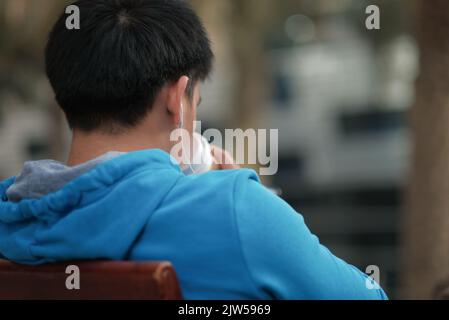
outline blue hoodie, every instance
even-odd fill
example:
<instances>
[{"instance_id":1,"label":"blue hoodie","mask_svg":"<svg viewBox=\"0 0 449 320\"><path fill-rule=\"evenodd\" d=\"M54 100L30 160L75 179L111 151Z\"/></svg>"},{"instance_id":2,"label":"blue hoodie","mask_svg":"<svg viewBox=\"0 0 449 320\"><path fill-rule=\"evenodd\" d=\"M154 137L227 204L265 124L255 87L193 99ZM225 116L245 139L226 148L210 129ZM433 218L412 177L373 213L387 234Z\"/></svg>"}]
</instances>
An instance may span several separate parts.
<instances>
[{"instance_id":1,"label":"blue hoodie","mask_svg":"<svg viewBox=\"0 0 449 320\"><path fill-rule=\"evenodd\" d=\"M185 299L387 299L382 289L370 290L366 284L370 278L355 268L331 254L307 228L302 217L285 202L261 185L255 172L249 170L217 171L195 176L185 176L167 153L159 150L148 150L121 155L93 165L88 169L80 170L79 175L59 188L39 195L13 201L7 197L14 188L20 187L20 177L8 179L0 184L0 257L24 264L33 265L72 260L96 260L171 261L177 272Z\"/></svg>"}]
</instances>

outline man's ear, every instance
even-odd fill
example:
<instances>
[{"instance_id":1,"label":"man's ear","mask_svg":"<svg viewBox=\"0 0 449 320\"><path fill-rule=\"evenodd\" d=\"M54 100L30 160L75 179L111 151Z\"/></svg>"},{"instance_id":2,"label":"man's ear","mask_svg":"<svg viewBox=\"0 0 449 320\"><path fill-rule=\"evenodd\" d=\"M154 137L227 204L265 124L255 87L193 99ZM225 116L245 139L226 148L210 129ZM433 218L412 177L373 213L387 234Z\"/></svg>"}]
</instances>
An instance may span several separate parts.
<instances>
[{"instance_id":1,"label":"man's ear","mask_svg":"<svg viewBox=\"0 0 449 320\"><path fill-rule=\"evenodd\" d=\"M175 125L179 125L182 121L181 116L182 118L182 113L181 106L183 105L183 101L185 96L188 83L190 79L186 76L182 76L176 81L171 84L168 88L167 107L169 113L173 116L173 120Z\"/></svg>"}]
</instances>

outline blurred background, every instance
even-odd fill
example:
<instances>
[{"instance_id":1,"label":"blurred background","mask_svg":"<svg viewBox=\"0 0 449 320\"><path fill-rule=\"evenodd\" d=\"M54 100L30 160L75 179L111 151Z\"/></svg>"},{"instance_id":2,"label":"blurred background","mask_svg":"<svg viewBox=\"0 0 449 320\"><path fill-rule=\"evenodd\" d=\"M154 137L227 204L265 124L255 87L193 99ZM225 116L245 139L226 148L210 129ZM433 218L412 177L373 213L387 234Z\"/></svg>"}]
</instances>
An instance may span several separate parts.
<instances>
[{"instance_id":1,"label":"blurred background","mask_svg":"<svg viewBox=\"0 0 449 320\"><path fill-rule=\"evenodd\" d=\"M214 74L203 88L203 103L200 113L204 128L252 128L279 129L279 173L266 182L283 190L283 198L303 214L312 231L337 255L363 270L370 265L378 265L381 271L381 282L391 298L431 298L435 287L449 272L449 200L446 194L449 190L449 129L449 117L445 79L449 80L449 42L446 38L449 24L449 2L441 0L191 0L209 30L217 58ZM58 109L44 74L43 49L50 26L70 1L56 0L0 0L0 179L19 173L24 161L45 158L65 160L70 134ZM365 8L373 3L381 8L381 30L367 30Z\"/></svg>"}]
</instances>

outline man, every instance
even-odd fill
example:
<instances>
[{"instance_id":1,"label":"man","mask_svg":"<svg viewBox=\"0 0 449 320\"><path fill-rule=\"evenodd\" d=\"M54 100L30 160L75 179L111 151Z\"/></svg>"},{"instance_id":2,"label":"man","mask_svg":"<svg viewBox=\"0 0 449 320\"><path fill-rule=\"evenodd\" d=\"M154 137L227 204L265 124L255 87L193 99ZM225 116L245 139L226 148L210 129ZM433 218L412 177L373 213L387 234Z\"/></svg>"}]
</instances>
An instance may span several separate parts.
<instances>
[{"instance_id":1,"label":"man","mask_svg":"<svg viewBox=\"0 0 449 320\"><path fill-rule=\"evenodd\" d=\"M66 15L61 16L51 32L46 51L47 74L59 103L74 134L67 164L51 161L27 162L20 176L8 179L0 185L0 256L19 263L34 265L60 261L101 259L145 261L171 261L177 271L184 297L188 299L382 299L387 297L381 289L370 290L368 276L332 255L307 228L301 215L261 185L255 173L249 170L217 170L201 175L185 175L169 154L174 145L170 140L171 133L182 125L191 135L200 96L199 85L210 73L213 57L207 35L198 17L183 0L81 0L76 2L81 14L81 30L68 30L65 25ZM215 155L220 158L226 154L217 149Z\"/></svg>"}]
</instances>

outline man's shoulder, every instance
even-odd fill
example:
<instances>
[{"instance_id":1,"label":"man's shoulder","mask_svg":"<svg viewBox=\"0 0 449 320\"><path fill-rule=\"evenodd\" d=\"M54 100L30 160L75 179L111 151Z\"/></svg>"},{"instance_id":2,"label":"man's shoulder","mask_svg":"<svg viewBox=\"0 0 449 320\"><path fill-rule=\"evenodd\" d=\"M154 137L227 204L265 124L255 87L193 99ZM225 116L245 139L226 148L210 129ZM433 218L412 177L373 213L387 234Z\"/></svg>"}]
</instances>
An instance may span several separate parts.
<instances>
[{"instance_id":1,"label":"man's shoulder","mask_svg":"<svg viewBox=\"0 0 449 320\"><path fill-rule=\"evenodd\" d=\"M217 214L220 212L231 218L244 224L248 221L254 222L262 214L269 217L266 219L278 219L287 214L297 214L287 203L262 184L257 174L254 170L246 169L235 170L213 171L202 175L194 176L185 176L178 180L170 195L166 200L170 202L175 202L180 199L184 199L184 203L188 206L200 207L209 210L214 210Z\"/></svg>"},{"instance_id":2,"label":"man's shoulder","mask_svg":"<svg viewBox=\"0 0 449 320\"><path fill-rule=\"evenodd\" d=\"M255 171L248 169L239 169L237 170L231 170L211 171L205 174L189 176L184 176L178 180L177 188L188 188L192 190L202 190L210 192L232 193L241 186L250 183L260 183L260 180Z\"/></svg>"},{"instance_id":3,"label":"man's shoulder","mask_svg":"<svg viewBox=\"0 0 449 320\"><path fill-rule=\"evenodd\" d=\"M167 205L171 208L176 208L179 212L188 211L198 212L194 216L200 219L205 219L199 212L204 213L207 217L207 213L214 212L215 216L219 221L219 217L230 221L234 219L234 215L243 209L248 206L242 198L243 193L250 194L256 198L260 192L256 186L263 188L257 175L253 170L243 169L235 170L213 171L201 175L187 176L183 175L179 177L173 187L167 195L164 200L161 208Z\"/></svg>"},{"instance_id":4,"label":"man's shoulder","mask_svg":"<svg viewBox=\"0 0 449 320\"><path fill-rule=\"evenodd\" d=\"M260 183L259 177L255 171L250 169L238 169L234 170L229 170L211 171L205 174L196 176L196 179L201 182L208 183L226 184L235 185L239 183L247 183L251 181L255 182Z\"/></svg>"},{"instance_id":5,"label":"man's shoulder","mask_svg":"<svg viewBox=\"0 0 449 320\"><path fill-rule=\"evenodd\" d=\"M253 199L261 197L263 198L267 189L263 186L259 177L255 171L250 169L238 169L236 170L232 170L214 171L194 177L187 177L186 182L182 181L181 184L185 183L189 187L198 192L203 192L217 201L228 201L233 208L233 211L238 214L238 212L247 207Z\"/></svg>"}]
</instances>

